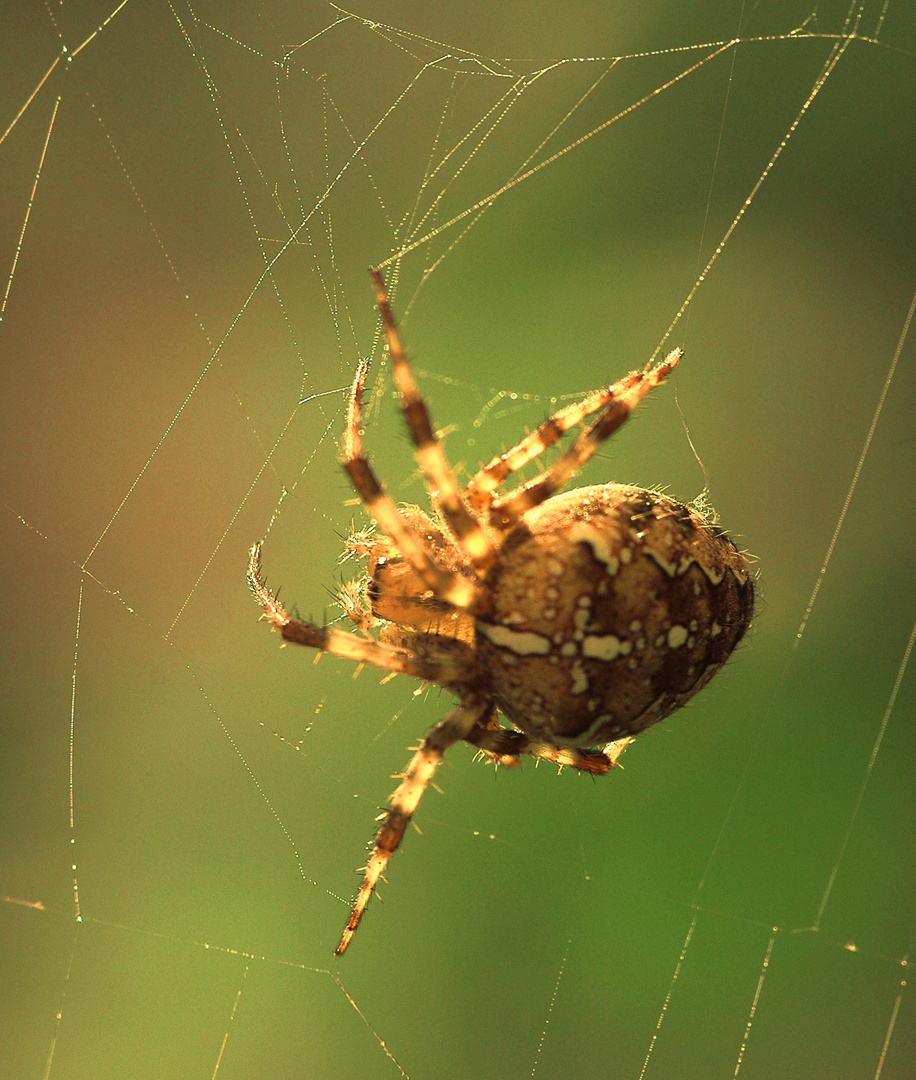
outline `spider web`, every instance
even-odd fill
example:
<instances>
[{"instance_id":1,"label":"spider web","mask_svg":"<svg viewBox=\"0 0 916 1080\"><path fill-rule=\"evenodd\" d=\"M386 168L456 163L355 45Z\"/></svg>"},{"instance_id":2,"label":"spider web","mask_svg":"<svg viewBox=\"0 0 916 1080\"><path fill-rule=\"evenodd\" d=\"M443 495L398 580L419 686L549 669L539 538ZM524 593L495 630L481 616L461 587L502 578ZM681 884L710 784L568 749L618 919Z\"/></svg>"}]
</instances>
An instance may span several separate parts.
<instances>
[{"instance_id":1,"label":"spider web","mask_svg":"<svg viewBox=\"0 0 916 1080\"><path fill-rule=\"evenodd\" d=\"M911 1077L916 1063L916 1023L906 975L914 938L914 718L913 440L914 14L907 2L743 5L483 5L198 3L4 6L0 34L0 274L4 384L3 541L7 556L0 888L3 1077L436 1077ZM382 891L344 960L332 959L371 824L412 744L449 706L448 694L277 647L243 587L247 547L260 537L270 583L304 614L332 620L343 535L365 521L335 462L346 387L359 356L376 357L366 445L398 500L423 502L379 343L366 267L385 260L404 337L461 476L568 400L681 343L682 368L582 476L663 487L684 501L702 492L760 561L762 605L751 640L697 702L639 741L604 782L532 766L495 775L455 747Z\"/></svg>"}]
</instances>

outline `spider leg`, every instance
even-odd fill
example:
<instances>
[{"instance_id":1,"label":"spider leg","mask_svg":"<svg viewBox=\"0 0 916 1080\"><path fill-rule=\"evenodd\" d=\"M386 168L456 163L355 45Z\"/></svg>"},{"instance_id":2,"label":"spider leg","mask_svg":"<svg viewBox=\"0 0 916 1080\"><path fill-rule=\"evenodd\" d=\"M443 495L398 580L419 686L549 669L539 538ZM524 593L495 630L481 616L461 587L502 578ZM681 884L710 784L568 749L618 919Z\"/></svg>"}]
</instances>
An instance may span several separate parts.
<instances>
[{"instance_id":1,"label":"spider leg","mask_svg":"<svg viewBox=\"0 0 916 1080\"><path fill-rule=\"evenodd\" d=\"M361 413L360 400L368 370L369 360L362 360L357 367L349 401L342 459L343 466L368 511L422 580L436 596L447 601L455 607L477 615L486 611L490 602L489 595L483 588L459 574L439 567L423 542L407 525L397 506L382 486L363 451L360 423Z\"/></svg>"},{"instance_id":2,"label":"spider leg","mask_svg":"<svg viewBox=\"0 0 916 1080\"><path fill-rule=\"evenodd\" d=\"M519 730L502 728L499 724L497 710L492 707L487 717L479 722L464 740L479 750L478 757L487 757L494 765L515 768L521 764L520 756L523 751L522 741L525 737Z\"/></svg>"},{"instance_id":3,"label":"spider leg","mask_svg":"<svg viewBox=\"0 0 916 1080\"><path fill-rule=\"evenodd\" d=\"M338 956L345 952L359 924L370 899L392 855L400 845L405 831L448 746L464 739L477 724L488 705L469 701L454 709L430 731L399 778L401 782L391 797L389 808L380 818L381 823L349 918L335 952Z\"/></svg>"},{"instance_id":4,"label":"spider leg","mask_svg":"<svg viewBox=\"0 0 916 1080\"><path fill-rule=\"evenodd\" d=\"M525 511L544 502L562 488L594 454L605 440L623 424L636 406L650 391L661 383L681 359L682 351L676 348L661 362L647 372L639 372L621 381L625 388L621 393L610 398L600 411L595 421L578 435L570 447L536 478L493 502L490 509L490 523L501 530L511 527Z\"/></svg>"},{"instance_id":5,"label":"spider leg","mask_svg":"<svg viewBox=\"0 0 916 1080\"><path fill-rule=\"evenodd\" d=\"M423 654L346 632L291 618L265 585L260 573L260 544L255 544L250 551L247 578L252 592L263 608L266 617L278 629L285 640L337 656L430 682L452 685L466 681L473 676L475 665L470 647L454 638L439 637L430 640Z\"/></svg>"},{"instance_id":6,"label":"spider leg","mask_svg":"<svg viewBox=\"0 0 916 1080\"><path fill-rule=\"evenodd\" d=\"M618 759L632 739L627 737L606 745L603 750L571 747L560 747L548 740L539 739L520 731L477 724L464 739L478 748L498 764L516 766L522 753L531 756L538 760L547 760L561 767L567 766L597 775L604 775L617 763Z\"/></svg>"},{"instance_id":7,"label":"spider leg","mask_svg":"<svg viewBox=\"0 0 916 1080\"><path fill-rule=\"evenodd\" d=\"M376 290L377 303L393 365L394 375L402 401L403 415L416 450L416 456L443 517L476 569L484 570L495 560L497 551L486 531L465 503L442 447L434 432L429 411L418 389L404 351L388 298L384 281L379 271L372 267L371 272Z\"/></svg>"},{"instance_id":8,"label":"spider leg","mask_svg":"<svg viewBox=\"0 0 916 1080\"><path fill-rule=\"evenodd\" d=\"M580 401L569 405L555 412L516 445L502 454L495 457L472 477L464 491L464 497L475 510L482 513L487 509L491 494L511 475L536 458L572 428L607 404L611 399L620 397L643 378L641 373L633 372L609 386L590 393Z\"/></svg>"}]
</instances>

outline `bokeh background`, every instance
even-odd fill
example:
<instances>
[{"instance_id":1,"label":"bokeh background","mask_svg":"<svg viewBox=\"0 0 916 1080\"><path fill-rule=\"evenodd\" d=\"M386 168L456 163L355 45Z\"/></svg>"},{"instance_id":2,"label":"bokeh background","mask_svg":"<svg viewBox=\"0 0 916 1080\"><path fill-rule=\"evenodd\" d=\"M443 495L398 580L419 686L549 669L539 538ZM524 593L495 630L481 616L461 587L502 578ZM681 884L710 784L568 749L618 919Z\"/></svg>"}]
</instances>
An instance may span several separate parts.
<instances>
[{"instance_id":1,"label":"bokeh background","mask_svg":"<svg viewBox=\"0 0 916 1080\"><path fill-rule=\"evenodd\" d=\"M906 664L916 613L913 567L916 373L907 320L915 289L916 23L907 3L824 4L552 3L283 3L5 3L0 14L0 353L2 357L3 707L0 794L0 1076L13 1078L490 1077L905 1079L916 1072L916 1022L907 976L916 923L914 677ZM336 620L335 589L358 568L338 563L348 529L366 523L336 464L346 385L360 356L374 355L367 446L398 500L424 502L380 345L366 268L464 214L388 269L403 332L452 460L463 477L563 403L648 360L761 176L765 179L664 347L685 346L686 361L583 476L661 487L685 502L702 492L758 562L760 615L738 655L699 700L639 741L604 781L532 766L495 774L458 746L446 765L347 956L332 958L373 822L413 744L449 707L448 695L278 646L244 587L247 547L261 537L269 582L304 615ZM516 177L591 134L554 161L474 210Z\"/></svg>"}]
</instances>

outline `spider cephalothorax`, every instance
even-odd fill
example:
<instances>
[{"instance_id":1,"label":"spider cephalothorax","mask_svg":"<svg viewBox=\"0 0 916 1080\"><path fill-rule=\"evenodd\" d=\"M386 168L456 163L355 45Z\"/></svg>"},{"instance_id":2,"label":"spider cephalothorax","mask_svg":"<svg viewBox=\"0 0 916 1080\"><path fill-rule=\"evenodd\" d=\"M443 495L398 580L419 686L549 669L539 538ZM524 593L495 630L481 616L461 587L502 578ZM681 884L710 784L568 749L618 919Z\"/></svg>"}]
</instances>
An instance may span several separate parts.
<instances>
[{"instance_id":1,"label":"spider cephalothorax","mask_svg":"<svg viewBox=\"0 0 916 1080\"><path fill-rule=\"evenodd\" d=\"M407 425L431 492L432 512L395 504L380 484L362 450L360 402L369 362L360 362L352 385L343 448L343 466L381 532L356 533L347 543L349 554L367 560L364 587L346 586L340 602L362 636L291 618L266 588L260 576L260 544L250 551L249 582L266 615L287 640L448 687L460 702L426 737L407 767L382 819L354 906L336 952L344 953L377 884L448 746L467 741L499 765L518 765L522 753L597 774L608 772L633 736L675 711L708 683L751 625L754 589L747 562L726 534L696 510L652 491L612 484L560 491L646 394L666 377L682 356L678 349L649 371L635 372L553 415L515 446L486 465L460 491L436 436L402 348L381 275L373 270L379 308ZM597 417L548 468L531 481L500 497L499 485L593 413ZM501 711L514 726L506 729L496 721Z\"/></svg>"}]
</instances>

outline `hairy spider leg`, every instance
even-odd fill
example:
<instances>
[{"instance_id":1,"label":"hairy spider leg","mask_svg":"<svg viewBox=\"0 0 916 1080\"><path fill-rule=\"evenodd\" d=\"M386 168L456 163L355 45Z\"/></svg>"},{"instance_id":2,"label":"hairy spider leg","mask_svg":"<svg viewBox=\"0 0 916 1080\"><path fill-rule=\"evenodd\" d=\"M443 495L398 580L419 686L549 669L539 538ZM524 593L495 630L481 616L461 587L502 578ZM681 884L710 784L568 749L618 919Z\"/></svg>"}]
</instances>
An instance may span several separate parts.
<instances>
[{"instance_id":1,"label":"hairy spider leg","mask_svg":"<svg viewBox=\"0 0 916 1080\"><path fill-rule=\"evenodd\" d=\"M619 396L612 397L600 411L596 420L576 437L571 446L537 477L492 503L490 513L492 524L503 529L509 527L528 510L542 503L555 494L571 479L575 476L606 439L622 426L638 403L665 379L682 357L682 350L676 348L661 362L647 372L634 373L639 377Z\"/></svg>"},{"instance_id":2,"label":"hairy spider leg","mask_svg":"<svg viewBox=\"0 0 916 1080\"><path fill-rule=\"evenodd\" d=\"M580 401L564 407L554 413L512 448L495 457L472 477L464 491L464 497L475 510L482 513L487 510L492 492L502 485L508 477L536 458L571 429L604 406L611 399L618 398L643 378L642 373L633 372L613 384L590 393Z\"/></svg>"},{"instance_id":3,"label":"hairy spider leg","mask_svg":"<svg viewBox=\"0 0 916 1080\"><path fill-rule=\"evenodd\" d=\"M475 663L469 646L450 638L431 642L427 655L420 657L408 650L302 620L291 618L263 581L260 569L260 543L250 549L247 578L250 589L264 610L265 616L280 632L284 640L336 656L410 676L423 681L450 685L471 678Z\"/></svg>"},{"instance_id":4,"label":"hairy spider leg","mask_svg":"<svg viewBox=\"0 0 916 1080\"><path fill-rule=\"evenodd\" d=\"M367 510L414 570L438 598L475 615L483 614L490 606L490 597L486 590L459 574L442 568L433 559L423 541L409 528L394 502L382 486L363 451L361 431L361 398L370 361L360 360L354 377L348 407L342 457L342 464Z\"/></svg>"},{"instance_id":5,"label":"hairy spider leg","mask_svg":"<svg viewBox=\"0 0 916 1080\"><path fill-rule=\"evenodd\" d=\"M539 760L546 760L560 767L571 767L596 775L605 775L614 765L632 739L627 737L606 745L603 751L576 747L559 747L554 743L528 735L524 732L491 725L486 726L478 725L464 739L479 749L498 764L511 767L519 764L520 756L524 754Z\"/></svg>"},{"instance_id":6,"label":"hairy spider leg","mask_svg":"<svg viewBox=\"0 0 916 1080\"><path fill-rule=\"evenodd\" d=\"M400 845L407 827L446 750L456 742L464 740L490 706L469 700L451 711L446 717L434 726L416 752L404 772L397 777L401 782L391 797L389 808L380 818L381 822L350 916L334 954L341 955L345 952L360 922L369 901L392 855Z\"/></svg>"},{"instance_id":7,"label":"hairy spider leg","mask_svg":"<svg viewBox=\"0 0 916 1080\"><path fill-rule=\"evenodd\" d=\"M497 550L479 521L466 505L443 449L434 432L429 411L420 393L404 351L382 276L376 268L371 271L376 291L377 304L383 325L406 423L416 450L416 457L443 517L475 569L483 571L496 560Z\"/></svg>"}]
</instances>

